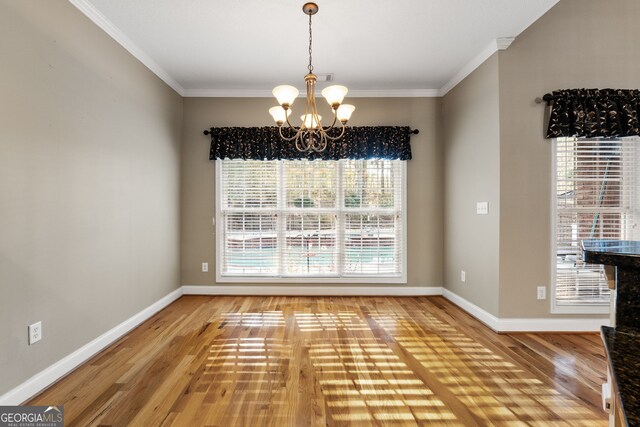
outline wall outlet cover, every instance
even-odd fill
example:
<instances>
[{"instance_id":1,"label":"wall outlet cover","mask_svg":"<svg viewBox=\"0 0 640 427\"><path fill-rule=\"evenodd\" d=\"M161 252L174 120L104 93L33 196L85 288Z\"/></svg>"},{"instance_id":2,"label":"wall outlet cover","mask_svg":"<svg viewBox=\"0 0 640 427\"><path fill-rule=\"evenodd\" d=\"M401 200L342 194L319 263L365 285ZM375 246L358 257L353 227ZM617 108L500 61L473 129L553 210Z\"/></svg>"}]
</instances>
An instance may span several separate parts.
<instances>
[{"instance_id":1,"label":"wall outlet cover","mask_svg":"<svg viewBox=\"0 0 640 427\"><path fill-rule=\"evenodd\" d=\"M546 298L546 287L544 286L541 286L537 287L537 299L540 300L545 300Z\"/></svg>"},{"instance_id":2,"label":"wall outlet cover","mask_svg":"<svg viewBox=\"0 0 640 427\"><path fill-rule=\"evenodd\" d=\"M202 272L208 272L208 264L207 262L203 262L202 265Z\"/></svg>"},{"instance_id":3,"label":"wall outlet cover","mask_svg":"<svg viewBox=\"0 0 640 427\"><path fill-rule=\"evenodd\" d=\"M42 325L41 321L38 322L28 326L28 330L29 334L28 339L29 345L31 345L41 340L42 338Z\"/></svg>"},{"instance_id":4,"label":"wall outlet cover","mask_svg":"<svg viewBox=\"0 0 640 427\"><path fill-rule=\"evenodd\" d=\"M461 270L460 278L461 282L466 282L466 272L463 270Z\"/></svg>"},{"instance_id":5,"label":"wall outlet cover","mask_svg":"<svg viewBox=\"0 0 640 427\"><path fill-rule=\"evenodd\" d=\"M488 215L488 202L477 202L476 205L476 213L479 215Z\"/></svg>"}]
</instances>

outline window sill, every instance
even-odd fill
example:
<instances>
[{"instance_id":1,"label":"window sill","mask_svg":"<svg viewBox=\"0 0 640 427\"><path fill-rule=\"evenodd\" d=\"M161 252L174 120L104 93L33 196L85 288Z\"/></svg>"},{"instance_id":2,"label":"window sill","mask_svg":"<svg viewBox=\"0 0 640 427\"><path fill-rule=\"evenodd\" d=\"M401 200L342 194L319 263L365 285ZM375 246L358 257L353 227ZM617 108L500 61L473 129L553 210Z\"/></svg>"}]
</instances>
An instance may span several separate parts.
<instances>
[{"instance_id":1,"label":"window sill","mask_svg":"<svg viewBox=\"0 0 640 427\"><path fill-rule=\"evenodd\" d=\"M406 276L378 276L334 277L312 277L298 276L276 277L242 276L223 276L218 274L216 277L216 283L263 283L286 284L298 284L302 283L307 284L390 284L407 285L407 280Z\"/></svg>"},{"instance_id":2,"label":"window sill","mask_svg":"<svg viewBox=\"0 0 640 427\"><path fill-rule=\"evenodd\" d=\"M581 314L604 315L610 315L610 306L586 306L576 305L574 306L556 306L552 307L550 313L553 314Z\"/></svg>"}]
</instances>

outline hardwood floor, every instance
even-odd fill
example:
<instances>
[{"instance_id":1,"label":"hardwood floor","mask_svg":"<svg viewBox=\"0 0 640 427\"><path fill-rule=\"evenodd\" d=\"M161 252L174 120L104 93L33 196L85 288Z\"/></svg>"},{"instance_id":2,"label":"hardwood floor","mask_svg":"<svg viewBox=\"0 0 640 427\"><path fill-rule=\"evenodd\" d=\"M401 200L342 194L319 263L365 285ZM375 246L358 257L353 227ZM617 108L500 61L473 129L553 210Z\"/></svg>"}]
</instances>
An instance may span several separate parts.
<instances>
[{"instance_id":1,"label":"hardwood floor","mask_svg":"<svg viewBox=\"0 0 640 427\"><path fill-rule=\"evenodd\" d=\"M123 426L361 426L457 425L480 426L607 426L605 414L600 408L600 384L605 381L605 359L598 334L496 334L442 297L395 298L379 297L224 297L184 296L28 403L46 405L65 404L66 426L104 425Z\"/></svg>"}]
</instances>

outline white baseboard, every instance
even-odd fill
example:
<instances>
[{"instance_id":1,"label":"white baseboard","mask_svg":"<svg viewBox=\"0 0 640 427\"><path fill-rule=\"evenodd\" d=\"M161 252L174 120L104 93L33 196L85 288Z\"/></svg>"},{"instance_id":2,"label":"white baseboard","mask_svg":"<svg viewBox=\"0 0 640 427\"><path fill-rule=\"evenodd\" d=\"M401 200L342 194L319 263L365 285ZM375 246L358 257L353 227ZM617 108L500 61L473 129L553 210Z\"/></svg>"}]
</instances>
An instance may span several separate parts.
<instances>
[{"instance_id":1,"label":"white baseboard","mask_svg":"<svg viewBox=\"0 0 640 427\"><path fill-rule=\"evenodd\" d=\"M37 394L111 344L149 318L182 296L182 288L178 288L159 300L85 345L32 377L20 385L0 396L0 405L19 405Z\"/></svg>"},{"instance_id":2,"label":"white baseboard","mask_svg":"<svg viewBox=\"0 0 640 427\"><path fill-rule=\"evenodd\" d=\"M182 287L184 295L207 295L268 296L272 295L279 296L433 296L442 295L465 311L497 332L586 332L599 331L601 325L608 325L608 319L594 318L499 318L449 290L439 286L421 286L417 287L399 286L320 286L268 286L245 285L239 286L214 286L186 285Z\"/></svg>"},{"instance_id":3,"label":"white baseboard","mask_svg":"<svg viewBox=\"0 0 640 427\"><path fill-rule=\"evenodd\" d=\"M498 328L500 319L483 309L445 288L443 290L443 296L450 301L477 319L495 331L499 331Z\"/></svg>"},{"instance_id":4,"label":"white baseboard","mask_svg":"<svg viewBox=\"0 0 640 427\"><path fill-rule=\"evenodd\" d=\"M442 295L442 286L408 286L404 285L392 286L300 286L291 285L289 286L256 286L252 285L244 286L208 286L186 285L182 287L184 295L215 295L260 296L264 295L285 296L425 296Z\"/></svg>"},{"instance_id":5,"label":"white baseboard","mask_svg":"<svg viewBox=\"0 0 640 427\"><path fill-rule=\"evenodd\" d=\"M497 332L592 332L599 331L602 325L609 325L609 319L603 318L499 318L447 289L443 289L443 296Z\"/></svg>"},{"instance_id":6,"label":"white baseboard","mask_svg":"<svg viewBox=\"0 0 640 427\"><path fill-rule=\"evenodd\" d=\"M552 318L548 319L544 318L501 318L497 332L595 332L600 331L601 326L608 326L610 322L608 318L572 318L562 319Z\"/></svg>"}]
</instances>

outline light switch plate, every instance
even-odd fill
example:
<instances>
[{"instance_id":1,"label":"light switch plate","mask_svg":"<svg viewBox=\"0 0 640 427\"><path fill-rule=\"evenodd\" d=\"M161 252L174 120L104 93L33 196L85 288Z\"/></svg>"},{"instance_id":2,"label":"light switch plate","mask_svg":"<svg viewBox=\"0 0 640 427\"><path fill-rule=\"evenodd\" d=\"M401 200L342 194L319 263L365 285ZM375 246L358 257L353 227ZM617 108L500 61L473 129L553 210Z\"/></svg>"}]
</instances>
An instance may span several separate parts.
<instances>
[{"instance_id":1,"label":"light switch plate","mask_svg":"<svg viewBox=\"0 0 640 427\"><path fill-rule=\"evenodd\" d=\"M488 202L477 202L476 205L476 213L479 215L487 215L488 213Z\"/></svg>"}]
</instances>

